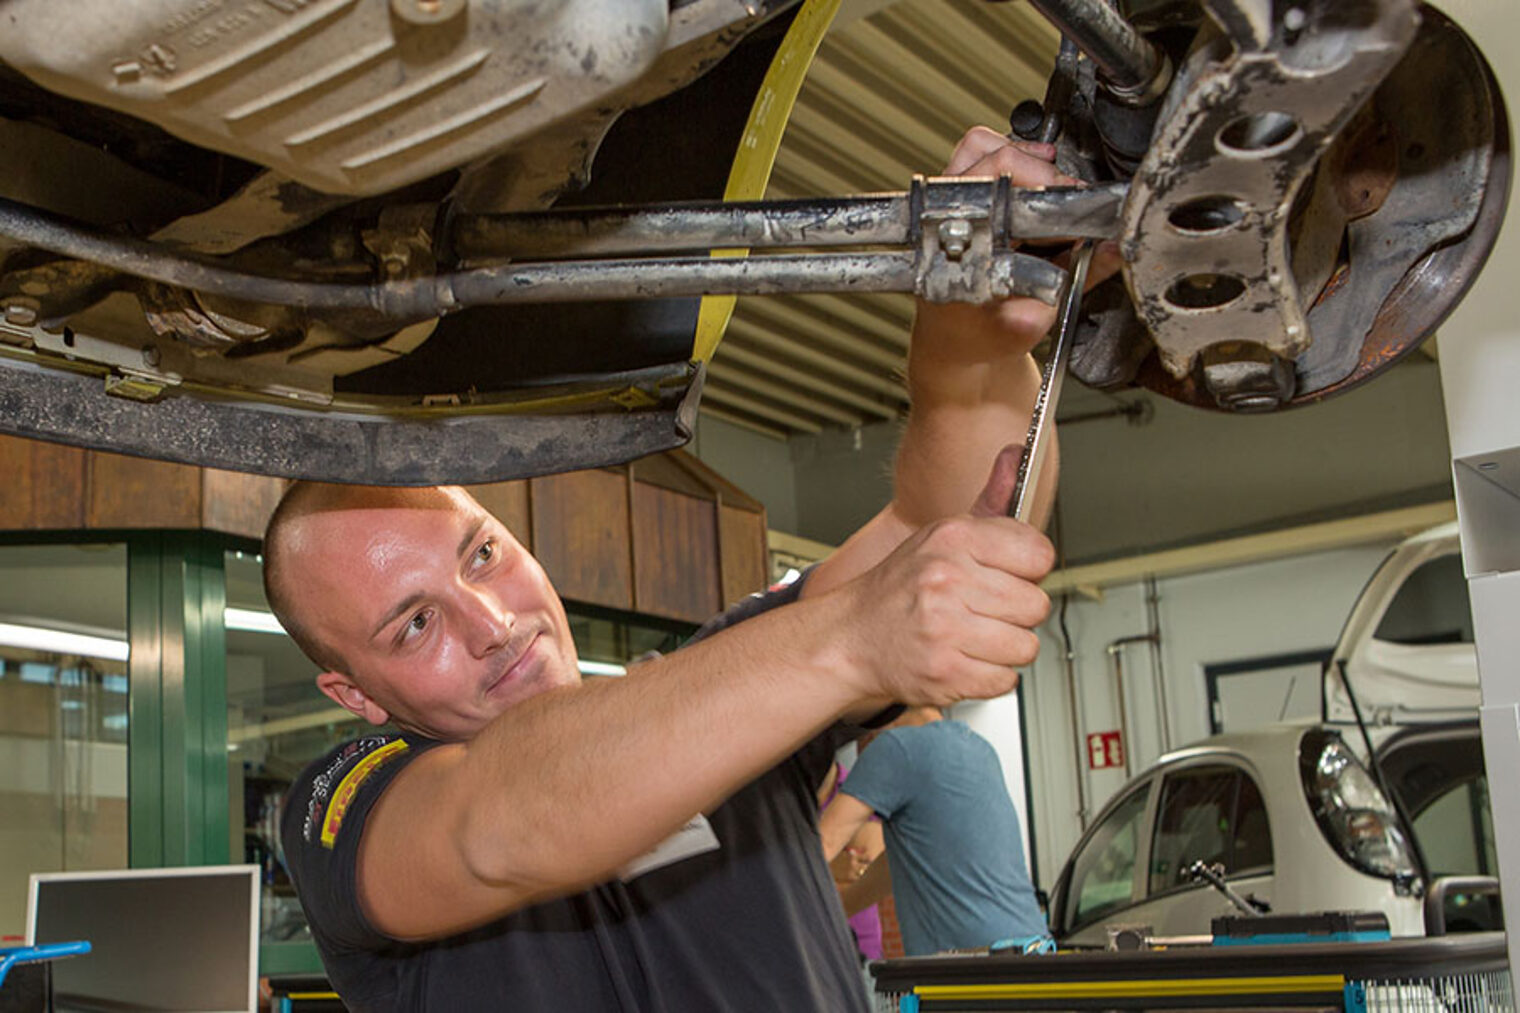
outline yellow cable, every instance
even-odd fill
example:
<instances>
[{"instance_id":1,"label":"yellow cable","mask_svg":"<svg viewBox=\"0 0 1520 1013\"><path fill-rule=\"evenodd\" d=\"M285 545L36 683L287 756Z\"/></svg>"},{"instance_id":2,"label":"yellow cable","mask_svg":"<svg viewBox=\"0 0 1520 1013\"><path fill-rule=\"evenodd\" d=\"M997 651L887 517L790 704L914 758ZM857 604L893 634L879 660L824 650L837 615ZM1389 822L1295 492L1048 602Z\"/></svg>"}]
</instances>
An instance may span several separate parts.
<instances>
[{"instance_id":1,"label":"yellow cable","mask_svg":"<svg viewBox=\"0 0 1520 1013\"><path fill-rule=\"evenodd\" d=\"M806 0L795 18L772 61L751 110L724 192L724 200L757 200L763 197L784 131L804 79L817 50L840 5L840 0ZM720 342L738 299L732 295L703 297L693 343L693 361L708 361ZM713 250L712 257L745 257L747 249Z\"/></svg>"}]
</instances>

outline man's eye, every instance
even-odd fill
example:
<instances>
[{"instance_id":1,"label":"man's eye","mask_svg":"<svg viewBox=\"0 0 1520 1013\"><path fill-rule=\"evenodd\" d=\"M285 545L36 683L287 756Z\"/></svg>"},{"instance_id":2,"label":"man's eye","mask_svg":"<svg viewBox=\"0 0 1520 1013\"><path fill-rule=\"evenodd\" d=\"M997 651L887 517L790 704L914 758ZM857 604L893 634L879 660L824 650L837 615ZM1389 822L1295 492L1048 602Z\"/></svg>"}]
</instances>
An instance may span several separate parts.
<instances>
[{"instance_id":1,"label":"man's eye","mask_svg":"<svg viewBox=\"0 0 1520 1013\"><path fill-rule=\"evenodd\" d=\"M425 612L419 612L408 621L404 634L409 636L422 633L428 626L430 619L429 613Z\"/></svg>"},{"instance_id":2,"label":"man's eye","mask_svg":"<svg viewBox=\"0 0 1520 1013\"><path fill-rule=\"evenodd\" d=\"M486 563L491 561L496 555L496 547L495 542L491 540L486 540L476 551L475 555L477 563Z\"/></svg>"}]
</instances>

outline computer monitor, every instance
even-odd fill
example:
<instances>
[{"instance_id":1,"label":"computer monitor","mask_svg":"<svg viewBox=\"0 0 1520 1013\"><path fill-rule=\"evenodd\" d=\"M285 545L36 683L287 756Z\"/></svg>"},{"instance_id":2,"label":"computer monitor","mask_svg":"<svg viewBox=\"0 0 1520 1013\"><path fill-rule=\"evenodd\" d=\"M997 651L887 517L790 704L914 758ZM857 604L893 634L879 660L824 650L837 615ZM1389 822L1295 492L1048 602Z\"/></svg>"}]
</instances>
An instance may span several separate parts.
<instances>
[{"instance_id":1,"label":"computer monitor","mask_svg":"<svg viewBox=\"0 0 1520 1013\"><path fill-rule=\"evenodd\" d=\"M182 1013L257 1013L257 970L259 927L259 866L247 865L40 873L30 875L27 940L31 944L86 940L93 945L89 954L55 962L52 968L54 1010L84 1013L149 1010Z\"/></svg>"}]
</instances>

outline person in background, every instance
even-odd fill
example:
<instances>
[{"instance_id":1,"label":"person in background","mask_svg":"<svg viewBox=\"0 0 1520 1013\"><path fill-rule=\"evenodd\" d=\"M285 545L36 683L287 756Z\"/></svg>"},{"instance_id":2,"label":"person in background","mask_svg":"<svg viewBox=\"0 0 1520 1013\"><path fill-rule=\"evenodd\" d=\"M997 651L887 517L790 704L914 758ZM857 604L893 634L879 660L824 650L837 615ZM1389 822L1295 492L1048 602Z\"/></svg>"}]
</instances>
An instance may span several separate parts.
<instances>
[{"instance_id":1,"label":"person in background","mask_svg":"<svg viewBox=\"0 0 1520 1013\"><path fill-rule=\"evenodd\" d=\"M858 891L845 897L846 911L892 891L906 956L997 947L1040 949L1047 947L1048 929L1026 869L1021 827L1003 777L999 758L992 745L963 723L947 719L937 706L912 707L867 744L819 820L824 856L832 860L875 814L884 822L886 855L865 873Z\"/></svg>"},{"instance_id":2,"label":"person in background","mask_svg":"<svg viewBox=\"0 0 1520 1013\"><path fill-rule=\"evenodd\" d=\"M843 902L857 886L873 863L882 855L885 847L880 820L873 816L854 835L829 864L832 877ZM856 947L863 961L881 960L884 956L880 913L875 903L870 903L858 910L847 910L848 922L856 943ZM830 777L819 791L820 811L834 798L845 775L844 767L837 761L832 765Z\"/></svg>"}]
</instances>

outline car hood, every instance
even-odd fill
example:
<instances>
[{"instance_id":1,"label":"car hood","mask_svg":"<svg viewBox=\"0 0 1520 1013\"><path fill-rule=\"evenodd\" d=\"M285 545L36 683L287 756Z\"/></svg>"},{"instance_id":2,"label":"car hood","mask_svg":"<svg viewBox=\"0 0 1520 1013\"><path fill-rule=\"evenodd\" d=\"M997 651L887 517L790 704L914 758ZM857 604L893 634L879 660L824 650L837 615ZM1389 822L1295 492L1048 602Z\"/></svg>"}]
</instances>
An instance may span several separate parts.
<instances>
[{"instance_id":1,"label":"car hood","mask_svg":"<svg viewBox=\"0 0 1520 1013\"><path fill-rule=\"evenodd\" d=\"M1371 577L1350 614L1324 675L1325 720L1336 722L1356 721L1356 705L1369 724L1402 725L1454 720L1474 715L1480 703L1475 649L1456 523L1434 527L1399 544Z\"/></svg>"}]
</instances>

